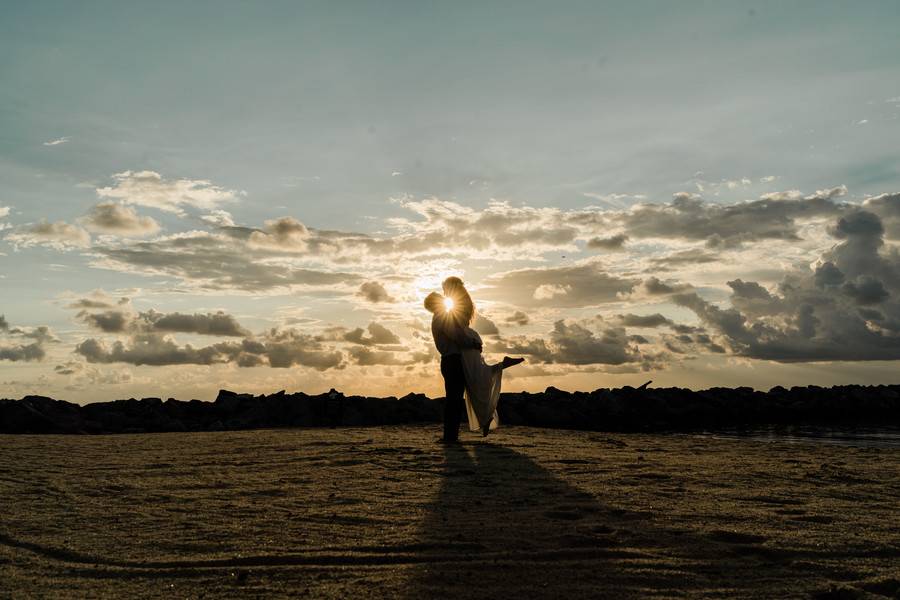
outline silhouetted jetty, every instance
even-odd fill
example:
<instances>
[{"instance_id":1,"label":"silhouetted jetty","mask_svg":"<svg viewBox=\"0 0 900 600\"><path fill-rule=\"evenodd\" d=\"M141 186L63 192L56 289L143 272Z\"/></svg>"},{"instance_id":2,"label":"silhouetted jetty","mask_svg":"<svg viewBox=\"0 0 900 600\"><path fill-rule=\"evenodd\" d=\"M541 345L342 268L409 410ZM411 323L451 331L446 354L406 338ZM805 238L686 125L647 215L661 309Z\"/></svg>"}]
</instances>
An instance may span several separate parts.
<instances>
[{"instance_id":1,"label":"silhouetted jetty","mask_svg":"<svg viewBox=\"0 0 900 600\"><path fill-rule=\"evenodd\" d=\"M827 388L815 386L770 389L767 393L747 388L712 388L700 391L677 388L638 388L599 389L592 392L567 392L551 387L540 393L504 393L500 403L500 417L503 424L601 431L679 431L765 425L900 425L900 385L863 386L852 385ZM120 400L81 405L40 396L27 396L18 400L0 400L0 433L50 433L79 434L202 431L295 427L373 426L441 422L442 398L431 399L422 394L383 398L344 395L336 391L315 395L282 392L257 396L221 390L214 402L152 398Z\"/></svg>"}]
</instances>

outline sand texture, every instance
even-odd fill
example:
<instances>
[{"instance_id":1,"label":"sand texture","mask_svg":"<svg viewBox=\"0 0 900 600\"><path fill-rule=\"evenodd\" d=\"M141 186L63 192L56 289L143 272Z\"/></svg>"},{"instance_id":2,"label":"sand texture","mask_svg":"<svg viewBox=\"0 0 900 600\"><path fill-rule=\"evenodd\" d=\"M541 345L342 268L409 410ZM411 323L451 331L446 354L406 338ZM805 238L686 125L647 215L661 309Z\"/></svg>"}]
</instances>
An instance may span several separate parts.
<instances>
[{"instance_id":1,"label":"sand texture","mask_svg":"<svg viewBox=\"0 0 900 600\"><path fill-rule=\"evenodd\" d=\"M484 440L468 433L459 447L438 446L436 426L274 430L98 436L0 435L0 597L407 597L531 598L658 597L897 597L900 588L900 450L717 439L688 435L612 434L506 427Z\"/></svg>"}]
</instances>

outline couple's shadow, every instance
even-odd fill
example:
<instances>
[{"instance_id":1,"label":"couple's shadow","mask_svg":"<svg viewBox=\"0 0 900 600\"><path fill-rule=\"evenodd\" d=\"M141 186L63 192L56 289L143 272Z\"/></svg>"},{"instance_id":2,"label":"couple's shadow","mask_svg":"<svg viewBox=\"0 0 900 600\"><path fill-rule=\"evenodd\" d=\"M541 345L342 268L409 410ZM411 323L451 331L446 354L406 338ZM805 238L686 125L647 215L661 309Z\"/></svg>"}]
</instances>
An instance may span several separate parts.
<instances>
[{"instance_id":1,"label":"couple's shadow","mask_svg":"<svg viewBox=\"0 0 900 600\"><path fill-rule=\"evenodd\" d=\"M408 588L410 598L437 597L562 597L596 597L600 595L615 595L612 590L634 594L639 587L678 589L678 575L668 570L638 574L633 564L652 559L652 549L641 547L632 534L636 525L624 511L601 505L594 496L565 482L521 452L486 441L444 447L443 478L435 503L429 507L418 539L422 562L416 566Z\"/></svg>"}]
</instances>

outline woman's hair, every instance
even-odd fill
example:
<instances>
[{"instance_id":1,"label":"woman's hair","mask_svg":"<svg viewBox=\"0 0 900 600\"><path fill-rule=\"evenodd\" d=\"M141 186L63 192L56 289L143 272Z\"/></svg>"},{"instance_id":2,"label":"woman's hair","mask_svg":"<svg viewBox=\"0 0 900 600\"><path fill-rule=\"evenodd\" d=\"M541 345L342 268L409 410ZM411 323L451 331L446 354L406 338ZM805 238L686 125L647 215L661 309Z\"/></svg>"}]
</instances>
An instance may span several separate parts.
<instances>
[{"instance_id":1,"label":"woman's hair","mask_svg":"<svg viewBox=\"0 0 900 600\"><path fill-rule=\"evenodd\" d=\"M424 303L425 308L430 312L433 313L444 310L444 297L440 294L436 292L432 292L425 298Z\"/></svg>"},{"instance_id":2,"label":"woman's hair","mask_svg":"<svg viewBox=\"0 0 900 600\"><path fill-rule=\"evenodd\" d=\"M453 301L454 305L453 312L455 317L457 317L464 326L469 326L475 317L475 307L471 297L465 287L461 279L457 277L449 277L442 283L444 291Z\"/></svg>"}]
</instances>

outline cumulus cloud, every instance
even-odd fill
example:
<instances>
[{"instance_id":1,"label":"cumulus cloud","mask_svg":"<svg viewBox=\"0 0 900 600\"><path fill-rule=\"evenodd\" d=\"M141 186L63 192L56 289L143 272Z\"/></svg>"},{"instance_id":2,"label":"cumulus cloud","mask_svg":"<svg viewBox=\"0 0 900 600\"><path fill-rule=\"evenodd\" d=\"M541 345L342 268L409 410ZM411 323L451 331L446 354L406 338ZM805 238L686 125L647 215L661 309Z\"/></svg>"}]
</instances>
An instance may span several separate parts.
<instances>
[{"instance_id":1,"label":"cumulus cloud","mask_svg":"<svg viewBox=\"0 0 900 600\"><path fill-rule=\"evenodd\" d=\"M527 314L521 311L516 311L512 314L505 318L505 322L512 325L524 326L529 323L529 318Z\"/></svg>"},{"instance_id":2,"label":"cumulus cloud","mask_svg":"<svg viewBox=\"0 0 900 600\"><path fill-rule=\"evenodd\" d=\"M400 338L393 332L384 326L376 322L372 322L367 326L368 335L366 335L366 331L361 328L356 328L345 333L342 337L343 340L356 344L367 346L375 345L400 344Z\"/></svg>"},{"instance_id":3,"label":"cumulus cloud","mask_svg":"<svg viewBox=\"0 0 900 600\"><path fill-rule=\"evenodd\" d=\"M884 251L884 227L876 214L862 210L855 210L837 219L830 231L841 242L823 254L815 268L788 274L774 292L754 282L737 280L728 283L732 290L731 307L723 308L710 303L693 291L671 296L674 302L695 312L703 324L719 334L732 352L741 356L785 362L841 360L900 360L900 255L895 251Z\"/></svg>"},{"instance_id":4,"label":"cumulus cloud","mask_svg":"<svg viewBox=\"0 0 900 600\"><path fill-rule=\"evenodd\" d=\"M840 186L803 197L796 197L791 194L767 194L759 200L727 205L706 203L698 195L686 193L675 194L673 200L667 204L642 204L625 213L621 213L618 218L630 236L642 238L664 238L707 241L710 246L732 246L751 241L770 239L785 240L799 240L797 220L838 215L844 208L832 200L847 193L846 187Z\"/></svg>"},{"instance_id":5,"label":"cumulus cloud","mask_svg":"<svg viewBox=\"0 0 900 600\"><path fill-rule=\"evenodd\" d=\"M500 338L488 344L488 350L492 352L531 357L535 362L575 365L621 365L627 363L640 363L642 359L641 352L627 334L625 328L604 324L599 332L592 331L586 324L558 319L554 324L553 329L547 337L514 336L507 338Z\"/></svg>"},{"instance_id":6,"label":"cumulus cloud","mask_svg":"<svg viewBox=\"0 0 900 600\"><path fill-rule=\"evenodd\" d=\"M475 318L472 324L472 328L481 335L485 336L490 335L498 335L499 331L495 323L481 313L476 312Z\"/></svg>"},{"instance_id":7,"label":"cumulus cloud","mask_svg":"<svg viewBox=\"0 0 900 600\"><path fill-rule=\"evenodd\" d=\"M4 218L7 217L10 213L11 208L10 207L6 207L0 206L0 218Z\"/></svg>"},{"instance_id":8,"label":"cumulus cloud","mask_svg":"<svg viewBox=\"0 0 900 600\"><path fill-rule=\"evenodd\" d=\"M396 301L393 297L391 297L383 285L375 280L362 283L356 295L361 297L373 303L379 303L383 302L388 303L392 303Z\"/></svg>"},{"instance_id":9,"label":"cumulus cloud","mask_svg":"<svg viewBox=\"0 0 900 600\"><path fill-rule=\"evenodd\" d=\"M287 216L272 220L266 220L264 231L254 231L249 235L248 244L251 248L289 252L305 252L308 248L308 241L310 237L310 232L304 224L292 217Z\"/></svg>"},{"instance_id":10,"label":"cumulus cloud","mask_svg":"<svg viewBox=\"0 0 900 600\"><path fill-rule=\"evenodd\" d=\"M625 244L629 239L627 235L622 233L608 237L595 237L588 240L587 247L593 249L615 250L619 250L623 249Z\"/></svg>"},{"instance_id":11,"label":"cumulus cloud","mask_svg":"<svg viewBox=\"0 0 900 600\"><path fill-rule=\"evenodd\" d=\"M124 203L149 207L184 216L186 206L209 211L217 209L219 205L237 200L241 193L214 185L210 181L185 179L166 180L159 173L152 171L129 171L113 174L114 185L96 189L99 197L120 200Z\"/></svg>"},{"instance_id":12,"label":"cumulus cloud","mask_svg":"<svg viewBox=\"0 0 900 600\"><path fill-rule=\"evenodd\" d=\"M588 262L571 266L524 269L502 273L488 277L485 282L487 286L477 292L484 298L501 300L521 306L585 307L598 305L619 300L619 294L630 292L639 281L635 279L621 277L608 273L600 262Z\"/></svg>"},{"instance_id":13,"label":"cumulus cloud","mask_svg":"<svg viewBox=\"0 0 900 600\"><path fill-rule=\"evenodd\" d=\"M237 290L249 292L288 290L302 286L327 288L342 285L359 285L360 276L335 270L319 270L296 266L288 262L267 259L248 248L243 240L235 238L233 234L193 231L146 241L100 246L93 248L97 255L93 266L132 273L173 277L190 286L205 290Z\"/></svg>"},{"instance_id":14,"label":"cumulus cloud","mask_svg":"<svg viewBox=\"0 0 900 600\"><path fill-rule=\"evenodd\" d=\"M42 326L30 328L20 327L12 327L7 320L4 315L0 315L0 333L4 340L0 344L0 361L23 362L40 361L46 356L45 345L49 342L59 341L48 327Z\"/></svg>"},{"instance_id":15,"label":"cumulus cloud","mask_svg":"<svg viewBox=\"0 0 900 600\"><path fill-rule=\"evenodd\" d=\"M343 362L343 353L324 347L315 337L290 329L281 330L273 329L254 339L246 338L238 342L223 342L197 348L189 344L181 346L169 335L157 333L141 333L131 336L127 342L117 341L110 345L103 341L92 338L85 340L76 346L75 351L90 363L122 363L157 366L185 364L213 365L231 363L241 367L269 366L275 368L286 368L296 365L304 366L323 371L341 366Z\"/></svg>"},{"instance_id":16,"label":"cumulus cloud","mask_svg":"<svg viewBox=\"0 0 900 600\"><path fill-rule=\"evenodd\" d=\"M98 289L83 297L75 299L67 305L67 308L76 309L99 309L120 307L129 303L129 298L123 297L116 299L112 297L103 290Z\"/></svg>"},{"instance_id":17,"label":"cumulus cloud","mask_svg":"<svg viewBox=\"0 0 900 600\"><path fill-rule=\"evenodd\" d=\"M152 218L148 216L139 216L132 208L113 202L106 202L95 205L84 218L83 216L79 221L88 230L97 233L113 234L126 237L135 236L144 236L156 233L160 228L159 224Z\"/></svg>"},{"instance_id":18,"label":"cumulus cloud","mask_svg":"<svg viewBox=\"0 0 900 600\"><path fill-rule=\"evenodd\" d=\"M674 325L673 321L659 313L647 315L626 314L618 315L618 320L623 326L630 327L655 328L665 326L670 326Z\"/></svg>"},{"instance_id":19,"label":"cumulus cloud","mask_svg":"<svg viewBox=\"0 0 900 600\"><path fill-rule=\"evenodd\" d=\"M865 210L878 215L884 227L887 238L895 240L900 239L900 193L892 193L890 194L883 194L869 198L862 204Z\"/></svg>"},{"instance_id":20,"label":"cumulus cloud","mask_svg":"<svg viewBox=\"0 0 900 600\"><path fill-rule=\"evenodd\" d=\"M126 333L175 332L203 335L230 337L247 337L253 334L242 326L233 316L223 312L186 314L178 313L163 313L152 310L144 312L135 313L129 310L113 309L97 312L81 311L76 317L90 326L106 333Z\"/></svg>"},{"instance_id":21,"label":"cumulus cloud","mask_svg":"<svg viewBox=\"0 0 900 600\"><path fill-rule=\"evenodd\" d=\"M44 245L62 251L66 251L75 248L85 248L90 246L91 240L89 233L83 228L60 221L51 223L45 220L20 227L5 236L6 240L16 248L26 248L38 245Z\"/></svg>"}]
</instances>

